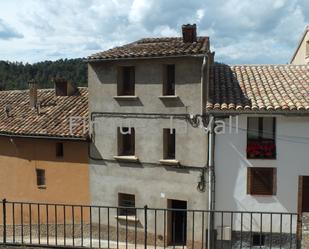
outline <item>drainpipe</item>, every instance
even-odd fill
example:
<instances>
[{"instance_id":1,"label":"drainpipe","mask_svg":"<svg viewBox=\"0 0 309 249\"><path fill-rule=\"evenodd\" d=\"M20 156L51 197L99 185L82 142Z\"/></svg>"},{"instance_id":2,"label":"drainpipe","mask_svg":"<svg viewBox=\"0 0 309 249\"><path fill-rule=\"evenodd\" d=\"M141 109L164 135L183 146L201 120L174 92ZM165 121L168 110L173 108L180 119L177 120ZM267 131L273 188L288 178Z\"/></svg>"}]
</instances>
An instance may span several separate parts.
<instances>
[{"instance_id":1,"label":"drainpipe","mask_svg":"<svg viewBox=\"0 0 309 249\"><path fill-rule=\"evenodd\" d=\"M215 142L214 144L215 139L214 126L215 128L214 121L215 121L213 116L209 114L209 123L208 128L209 126L208 137L208 212L208 229L207 244L207 248L210 249L214 249L214 221L215 201L215 178L214 157L214 148Z\"/></svg>"},{"instance_id":2,"label":"drainpipe","mask_svg":"<svg viewBox=\"0 0 309 249\"><path fill-rule=\"evenodd\" d=\"M204 55L203 60L201 71L201 115L203 116L205 114L206 100L207 93L207 89L204 88L207 87L205 82L206 79L204 78L208 75L205 75L205 71L207 64L207 60L208 56L206 55Z\"/></svg>"}]
</instances>

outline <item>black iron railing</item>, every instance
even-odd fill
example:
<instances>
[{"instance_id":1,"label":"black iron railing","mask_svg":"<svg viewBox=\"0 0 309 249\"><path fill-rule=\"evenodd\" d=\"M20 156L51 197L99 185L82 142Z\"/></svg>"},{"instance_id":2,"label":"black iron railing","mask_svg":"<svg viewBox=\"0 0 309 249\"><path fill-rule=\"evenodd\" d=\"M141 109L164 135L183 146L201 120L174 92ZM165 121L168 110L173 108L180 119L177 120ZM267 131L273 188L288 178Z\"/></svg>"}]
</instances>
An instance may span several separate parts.
<instances>
[{"instance_id":1,"label":"black iron railing","mask_svg":"<svg viewBox=\"0 0 309 249\"><path fill-rule=\"evenodd\" d=\"M2 236L0 241L5 244L56 246L100 248L164 248L168 247L179 248L206 249L208 244L208 234L212 235L210 241L214 248L218 249L235 248L254 248L258 247L265 248L299 248L301 238L299 230L300 218L296 213L221 211L216 211L181 209L175 209L169 208L165 209L145 207L141 208L123 207L57 204L46 203L14 202L3 200L1 207L2 214L0 227ZM214 227L208 232L208 218L213 218ZM126 215L120 215L119 209L134 209L136 212L122 212ZM128 215L134 213L136 215Z\"/></svg>"}]
</instances>

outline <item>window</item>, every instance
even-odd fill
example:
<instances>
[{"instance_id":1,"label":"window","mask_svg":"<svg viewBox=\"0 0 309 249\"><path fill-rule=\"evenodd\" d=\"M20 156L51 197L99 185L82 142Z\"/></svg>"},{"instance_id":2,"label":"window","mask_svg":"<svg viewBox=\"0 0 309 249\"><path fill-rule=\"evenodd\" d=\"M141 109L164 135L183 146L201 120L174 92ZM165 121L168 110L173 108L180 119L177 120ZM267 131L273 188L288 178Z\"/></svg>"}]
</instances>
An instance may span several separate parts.
<instances>
[{"instance_id":1,"label":"window","mask_svg":"<svg viewBox=\"0 0 309 249\"><path fill-rule=\"evenodd\" d=\"M176 143L175 139L175 129L163 129L163 140L164 142L163 147L164 155L164 159L175 159L175 147Z\"/></svg>"},{"instance_id":2,"label":"window","mask_svg":"<svg viewBox=\"0 0 309 249\"><path fill-rule=\"evenodd\" d=\"M44 169L36 169L36 170L37 186L40 187L44 187L46 186L45 171Z\"/></svg>"},{"instance_id":3,"label":"window","mask_svg":"<svg viewBox=\"0 0 309 249\"><path fill-rule=\"evenodd\" d=\"M275 195L276 193L276 168L267 168L249 167L247 170L247 194L254 195Z\"/></svg>"},{"instance_id":4,"label":"window","mask_svg":"<svg viewBox=\"0 0 309 249\"><path fill-rule=\"evenodd\" d=\"M264 246L265 244L265 235L257 234L253 234L252 237L252 246Z\"/></svg>"},{"instance_id":5,"label":"window","mask_svg":"<svg viewBox=\"0 0 309 249\"><path fill-rule=\"evenodd\" d=\"M67 91L67 87L68 83L65 79L57 78L59 79L54 79L55 88L56 96L66 96L68 95Z\"/></svg>"},{"instance_id":6,"label":"window","mask_svg":"<svg viewBox=\"0 0 309 249\"><path fill-rule=\"evenodd\" d=\"M306 43L306 57L309 57L309 39Z\"/></svg>"},{"instance_id":7,"label":"window","mask_svg":"<svg viewBox=\"0 0 309 249\"><path fill-rule=\"evenodd\" d=\"M131 66L128 66L124 67L120 67L118 70L118 77L117 92L118 96L131 96L135 94L135 68Z\"/></svg>"},{"instance_id":8,"label":"window","mask_svg":"<svg viewBox=\"0 0 309 249\"><path fill-rule=\"evenodd\" d=\"M130 194L118 193L118 204L120 208L118 210L118 215L123 215L134 216L136 215L135 202L135 195Z\"/></svg>"},{"instance_id":9,"label":"window","mask_svg":"<svg viewBox=\"0 0 309 249\"><path fill-rule=\"evenodd\" d=\"M131 128L125 127L118 127L118 155L123 156L130 156L135 155L135 132L134 128L130 127Z\"/></svg>"},{"instance_id":10,"label":"window","mask_svg":"<svg viewBox=\"0 0 309 249\"><path fill-rule=\"evenodd\" d=\"M163 95L175 95L175 65L165 65L164 68L164 74L163 91Z\"/></svg>"},{"instance_id":11,"label":"window","mask_svg":"<svg viewBox=\"0 0 309 249\"><path fill-rule=\"evenodd\" d=\"M63 153L64 155L63 150L63 143L56 143L56 157L63 157Z\"/></svg>"},{"instance_id":12,"label":"window","mask_svg":"<svg viewBox=\"0 0 309 249\"><path fill-rule=\"evenodd\" d=\"M271 117L248 117L247 128L247 158L252 159L275 159L276 157L275 132L276 122L275 118Z\"/></svg>"}]
</instances>

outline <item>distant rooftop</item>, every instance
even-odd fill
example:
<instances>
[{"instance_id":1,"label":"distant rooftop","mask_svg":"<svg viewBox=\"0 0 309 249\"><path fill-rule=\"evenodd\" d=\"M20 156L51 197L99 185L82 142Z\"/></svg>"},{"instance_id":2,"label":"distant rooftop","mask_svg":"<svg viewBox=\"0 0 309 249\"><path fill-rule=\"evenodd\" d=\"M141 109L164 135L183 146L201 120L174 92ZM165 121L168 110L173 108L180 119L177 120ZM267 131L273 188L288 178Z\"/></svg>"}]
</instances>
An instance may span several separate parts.
<instances>
[{"instance_id":1,"label":"distant rooftop","mask_svg":"<svg viewBox=\"0 0 309 249\"><path fill-rule=\"evenodd\" d=\"M27 136L58 138L78 139L83 140L87 139L88 133L88 88L78 88L77 92L72 96L56 96L55 89L42 89L38 90L38 100L40 104L40 108L38 109L31 108L29 94L29 90L0 91L0 105L2 108L0 111L0 136ZM77 121L73 127L72 125L72 135L70 131L70 117L81 117L81 120ZM82 118L83 120L85 117L85 127Z\"/></svg>"},{"instance_id":2,"label":"distant rooftop","mask_svg":"<svg viewBox=\"0 0 309 249\"><path fill-rule=\"evenodd\" d=\"M299 113L304 112L308 113L309 109L309 66L303 65L239 65L231 66L224 64L215 63L211 68L210 83L210 95L206 108L210 111L222 111L226 112L235 111L243 112L247 111L260 112L268 112L270 113L278 111L288 112L296 111Z\"/></svg>"}]
</instances>

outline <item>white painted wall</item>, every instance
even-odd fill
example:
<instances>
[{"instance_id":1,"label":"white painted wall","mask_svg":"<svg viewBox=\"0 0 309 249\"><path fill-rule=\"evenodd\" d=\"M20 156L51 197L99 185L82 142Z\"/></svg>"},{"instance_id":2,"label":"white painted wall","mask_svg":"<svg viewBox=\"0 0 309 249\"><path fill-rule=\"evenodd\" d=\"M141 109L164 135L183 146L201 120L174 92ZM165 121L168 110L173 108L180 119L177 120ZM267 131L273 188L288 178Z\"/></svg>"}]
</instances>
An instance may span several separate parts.
<instances>
[{"instance_id":1,"label":"white painted wall","mask_svg":"<svg viewBox=\"0 0 309 249\"><path fill-rule=\"evenodd\" d=\"M239 116L239 125L240 129L238 133L216 135L215 159L216 175L216 209L220 210L278 212L297 212L298 180L298 175L309 175L309 117L297 117L277 116L276 138L277 156L277 160L263 160L259 159L249 160L246 157L246 144L247 135L246 131L247 125L247 115ZM255 196L247 195L247 167L277 167L277 196ZM289 220L284 218L283 225L289 225ZM259 217L255 216L253 221L259 223ZM269 226L267 219L264 225L266 230ZM279 215L274 222L279 222ZM244 218L249 220L249 216Z\"/></svg>"}]
</instances>

